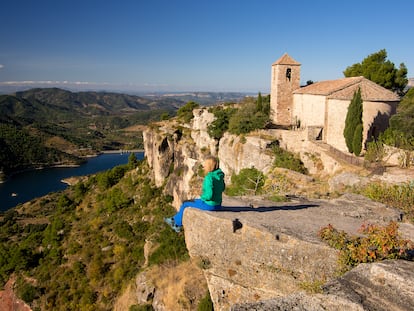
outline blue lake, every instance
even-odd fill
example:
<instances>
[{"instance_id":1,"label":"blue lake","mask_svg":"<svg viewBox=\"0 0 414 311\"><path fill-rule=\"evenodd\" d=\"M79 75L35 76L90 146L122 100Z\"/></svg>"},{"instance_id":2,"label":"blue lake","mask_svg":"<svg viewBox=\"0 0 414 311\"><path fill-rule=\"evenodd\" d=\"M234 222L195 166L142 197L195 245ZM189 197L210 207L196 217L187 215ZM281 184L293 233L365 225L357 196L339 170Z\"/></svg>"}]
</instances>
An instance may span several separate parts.
<instances>
[{"instance_id":1,"label":"blue lake","mask_svg":"<svg viewBox=\"0 0 414 311\"><path fill-rule=\"evenodd\" d=\"M130 153L112 153L108 154L103 154L93 158L89 158L87 162L77 167L60 168L51 168L27 171L13 175L4 183L0 183L0 211L5 211L17 205L45 195L51 192L63 190L68 186L60 180L73 176L82 176L91 174L110 169L115 166L128 163L128 158ZM144 152L136 152L137 159L142 159L144 156Z\"/></svg>"}]
</instances>

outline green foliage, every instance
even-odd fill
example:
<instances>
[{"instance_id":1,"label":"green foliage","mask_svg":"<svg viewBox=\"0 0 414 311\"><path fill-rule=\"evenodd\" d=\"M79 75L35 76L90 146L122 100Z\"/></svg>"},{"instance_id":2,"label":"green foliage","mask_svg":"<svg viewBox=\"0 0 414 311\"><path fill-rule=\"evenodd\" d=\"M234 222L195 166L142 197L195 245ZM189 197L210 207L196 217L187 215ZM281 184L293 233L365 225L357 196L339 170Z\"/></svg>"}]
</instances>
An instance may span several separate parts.
<instances>
[{"instance_id":1,"label":"green foliage","mask_svg":"<svg viewBox=\"0 0 414 311\"><path fill-rule=\"evenodd\" d=\"M160 115L160 119L161 121L170 119L170 116L168 112L165 112Z\"/></svg>"},{"instance_id":2,"label":"green foliage","mask_svg":"<svg viewBox=\"0 0 414 311\"><path fill-rule=\"evenodd\" d=\"M96 175L96 179L99 186L101 190L104 190L109 188L116 184L122 178L129 167L127 166L129 165L121 165L113 168L104 172L102 172Z\"/></svg>"},{"instance_id":3,"label":"green foliage","mask_svg":"<svg viewBox=\"0 0 414 311\"><path fill-rule=\"evenodd\" d=\"M25 281L21 278L19 278L16 286L17 288L17 295L22 298L21 299L27 303L30 303L35 299L40 297L40 289Z\"/></svg>"},{"instance_id":4,"label":"green foliage","mask_svg":"<svg viewBox=\"0 0 414 311\"><path fill-rule=\"evenodd\" d=\"M268 95L264 97L263 98L261 94L259 91L258 96L256 102L256 111L261 112L266 115L269 116L270 112L270 95Z\"/></svg>"},{"instance_id":5,"label":"green foliage","mask_svg":"<svg viewBox=\"0 0 414 311\"><path fill-rule=\"evenodd\" d=\"M138 159L136 157L135 153L133 152L129 155L128 160L128 167L131 169L136 167L138 163Z\"/></svg>"},{"instance_id":6,"label":"green foliage","mask_svg":"<svg viewBox=\"0 0 414 311\"><path fill-rule=\"evenodd\" d=\"M263 186L265 181L265 177L263 173L255 168L243 168L237 175L233 174L231 178L231 184L226 187L225 193L231 196L254 195L259 194Z\"/></svg>"},{"instance_id":7,"label":"green foliage","mask_svg":"<svg viewBox=\"0 0 414 311\"><path fill-rule=\"evenodd\" d=\"M115 232L118 236L118 237L129 240L134 238L134 234L133 229L126 221L122 220L121 221L115 224Z\"/></svg>"},{"instance_id":8,"label":"green foliage","mask_svg":"<svg viewBox=\"0 0 414 311\"><path fill-rule=\"evenodd\" d=\"M263 109L263 101L261 93L259 91L258 96L256 102L256 110L258 111L262 111Z\"/></svg>"},{"instance_id":9,"label":"green foliage","mask_svg":"<svg viewBox=\"0 0 414 311\"><path fill-rule=\"evenodd\" d=\"M79 163L80 161L75 157L55 149L46 147L43 142L42 137L34 136L30 131L25 129L20 126L7 124L0 121L0 146L2 151L0 153L0 169L4 169L5 174L16 170L65 162Z\"/></svg>"},{"instance_id":10,"label":"green foliage","mask_svg":"<svg viewBox=\"0 0 414 311\"><path fill-rule=\"evenodd\" d=\"M32 209L26 206L27 217L26 221L20 221L22 216L14 210L7 211L0 223L0 287L4 285L12 273L23 280L18 287L18 294L36 308L42 310L112 310L114 302L121 289L131 282L144 264L144 242L150 238L159 247L149 259L152 264L189 259L183 235L178 235L163 222L163 218L171 214L174 210L169 203L172 199L162 195L162 189L156 188L149 178L149 169L146 163L141 161L136 168L126 176L121 178L110 188L103 192L98 188L99 178L90 177L79 189L83 196L76 194L76 186L69 188L61 193L49 194L47 199L38 200L39 206ZM118 175L118 170L105 173ZM35 223L31 224L31 216Z\"/></svg>"},{"instance_id":11,"label":"green foliage","mask_svg":"<svg viewBox=\"0 0 414 311\"><path fill-rule=\"evenodd\" d=\"M82 160L81 156L93 154L100 150L127 149L142 149L143 145L142 132L122 131L127 127L139 124L147 124L152 121L159 120L160 116L167 113L173 115L178 101L174 99L150 99L115 93L104 93L86 92L74 93L58 89L34 89L28 91L15 93L15 96L7 95L0 95L0 169L7 175L18 170L48 166L59 164L80 164Z\"/></svg>"},{"instance_id":12,"label":"green foliage","mask_svg":"<svg viewBox=\"0 0 414 311\"><path fill-rule=\"evenodd\" d=\"M360 155L362 148L363 131L363 127L362 124L358 124L355 130L355 131L352 143L352 149L355 155L358 156Z\"/></svg>"},{"instance_id":13,"label":"green foliage","mask_svg":"<svg viewBox=\"0 0 414 311\"><path fill-rule=\"evenodd\" d=\"M106 191L102 198L103 202L103 207L98 210L102 213L112 213L123 208L125 208L129 206L132 201L132 199L126 195L123 191L118 188L113 188L107 191Z\"/></svg>"},{"instance_id":14,"label":"green foliage","mask_svg":"<svg viewBox=\"0 0 414 311\"><path fill-rule=\"evenodd\" d=\"M348 111L346 117L344 131L343 133L348 150L351 153L355 153L355 150L353 148L354 142L359 136L354 139L354 138L358 125L362 125L362 114L363 108L362 103L361 90L359 89L355 92L350 104L348 107ZM356 146L358 147L358 143L355 141ZM362 134L361 136L361 145L362 143Z\"/></svg>"},{"instance_id":15,"label":"green foliage","mask_svg":"<svg viewBox=\"0 0 414 311\"><path fill-rule=\"evenodd\" d=\"M405 217L411 222L414 223L414 182L409 183L404 183L400 184L390 185L383 183L371 183L354 191L361 194L371 199L399 209L405 213Z\"/></svg>"},{"instance_id":16,"label":"green foliage","mask_svg":"<svg viewBox=\"0 0 414 311\"><path fill-rule=\"evenodd\" d=\"M284 168L291 170L296 171L303 174L307 174L307 170L300 158L296 156L292 153L282 148L277 144L275 144L272 149L275 159L273 164L275 167L279 167Z\"/></svg>"},{"instance_id":17,"label":"green foliage","mask_svg":"<svg viewBox=\"0 0 414 311\"><path fill-rule=\"evenodd\" d=\"M364 156L364 159L368 162L372 163L377 162L381 162L385 154L384 147L383 143L379 140L375 140L375 141L368 142L367 146L367 150Z\"/></svg>"},{"instance_id":18,"label":"green foliage","mask_svg":"<svg viewBox=\"0 0 414 311\"><path fill-rule=\"evenodd\" d=\"M197 307L197 311L212 311L214 310L213 303L210 296L210 293L207 291L206 295L201 299Z\"/></svg>"},{"instance_id":19,"label":"green foliage","mask_svg":"<svg viewBox=\"0 0 414 311\"><path fill-rule=\"evenodd\" d=\"M229 107L218 107L210 108L210 112L213 112L215 116L215 120L208 126L208 132L210 136L216 139L220 139L226 131L236 135L246 134L254 130L264 128L269 121L270 105L270 96L262 97L260 92L256 100L250 98L246 99L241 103L239 108Z\"/></svg>"},{"instance_id":20,"label":"green foliage","mask_svg":"<svg viewBox=\"0 0 414 311\"><path fill-rule=\"evenodd\" d=\"M181 120L186 123L189 123L193 118L193 110L199 107L199 104L196 103L192 101L190 101L183 106L178 109L177 113L177 117Z\"/></svg>"},{"instance_id":21,"label":"green foliage","mask_svg":"<svg viewBox=\"0 0 414 311\"><path fill-rule=\"evenodd\" d=\"M213 138L219 140L228 129L229 127L229 121L234 114L237 110L238 109L228 107L224 107L218 106L219 107L210 108L210 112L214 112L215 119L208 127L208 134Z\"/></svg>"},{"instance_id":22,"label":"green foliage","mask_svg":"<svg viewBox=\"0 0 414 311\"><path fill-rule=\"evenodd\" d=\"M74 194L74 201L77 203L79 203L84 197L88 191L89 190L86 184L85 183L80 181L81 182L79 182L73 186Z\"/></svg>"},{"instance_id":23,"label":"green foliage","mask_svg":"<svg viewBox=\"0 0 414 311\"><path fill-rule=\"evenodd\" d=\"M262 129L266 125L269 120L269 115L264 113L263 111L257 111L257 107L255 102L248 102L243 104L232 116L229 121L228 130L231 133L236 135L245 134L257 129Z\"/></svg>"},{"instance_id":24,"label":"green foliage","mask_svg":"<svg viewBox=\"0 0 414 311\"><path fill-rule=\"evenodd\" d=\"M318 233L319 237L333 247L340 250L339 259L339 266L340 272L345 272L351 268L361 263L373 262L388 259L412 259L410 254L414 249L414 244L409 240L403 240L398 232L398 224L395 222L391 222L385 226L374 225L370 224L362 225L359 231L364 236L357 236L351 237L344 232L336 230L332 225L324 226Z\"/></svg>"},{"instance_id":25,"label":"green foliage","mask_svg":"<svg viewBox=\"0 0 414 311\"><path fill-rule=\"evenodd\" d=\"M157 265L165 263L172 261L183 261L189 259L183 234L178 234L169 227L164 227L159 233L157 240L159 244L158 248L152 253L149 259L150 265Z\"/></svg>"},{"instance_id":26,"label":"green foliage","mask_svg":"<svg viewBox=\"0 0 414 311\"><path fill-rule=\"evenodd\" d=\"M408 133L400 131L400 130L392 128L389 128L379 137L379 141L387 145L402 149L409 150L414 150L414 137L410 136Z\"/></svg>"},{"instance_id":27,"label":"green foliage","mask_svg":"<svg viewBox=\"0 0 414 311\"><path fill-rule=\"evenodd\" d=\"M397 113L391 117L389 122L390 126L384 134L388 144L393 146L410 150L414 150L414 88L411 88L405 95L402 99L397 109Z\"/></svg>"},{"instance_id":28,"label":"green foliage","mask_svg":"<svg viewBox=\"0 0 414 311\"><path fill-rule=\"evenodd\" d=\"M408 82L407 75L407 69L404 63L401 63L399 69L396 69L394 63L388 60L387 59L387 53L385 49L383 49L366 57L361 63L357 63L346 68L344 72L345 77L363 76L368 79L386 88L396 92L401 95L404 95L404 90Z\"/></svg>"}]
</instances>

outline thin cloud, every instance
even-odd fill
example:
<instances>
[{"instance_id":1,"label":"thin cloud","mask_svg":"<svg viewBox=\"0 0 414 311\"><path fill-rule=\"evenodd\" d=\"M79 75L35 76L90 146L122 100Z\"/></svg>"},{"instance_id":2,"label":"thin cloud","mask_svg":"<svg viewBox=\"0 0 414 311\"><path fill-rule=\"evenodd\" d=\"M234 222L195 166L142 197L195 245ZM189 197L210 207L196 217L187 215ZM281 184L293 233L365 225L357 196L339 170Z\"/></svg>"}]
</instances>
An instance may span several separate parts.
<instances>
[{"instance_id":1,"label":"thin cloud","mask_svg":"<svg viewBox=\"0 0 414 311\"><path fill-rule=\"evenodd\" d=\"M22 81L0 81L0 93L14 92L32 88L49 88L54 87L61 88L73 91L104 91L127 92L125 93L134 92L154 92L163 91L161 92L170 91L183 91L182 87L167 84L157 83L117 83L103 82L81 81L71 81L63 80L59 81L55 80L26 80ZM184 90L188 92L188 89Z\"/></svg>"},{"instance_id":2,"label":"thin cloud","mask_svg":"<svg viewBox=\"0 0 414 311\"><path fill-rule=\"evenodd\" d=\"M4 68L4 65L0 64L0 69Z\"/></svg>"},{"instance_id":3,"label":"thin cloud","mask_svg":"<svg viewBox=\"0 0 414 311\"><path fill-rule=\"evenodd\" d=\"M87 82L85 81L53 81L49 80L41 81L26 80L24 81L6 81L0 82L0 85L51 85L107 85L108 83Z\"/></svg>"}]
</instances>

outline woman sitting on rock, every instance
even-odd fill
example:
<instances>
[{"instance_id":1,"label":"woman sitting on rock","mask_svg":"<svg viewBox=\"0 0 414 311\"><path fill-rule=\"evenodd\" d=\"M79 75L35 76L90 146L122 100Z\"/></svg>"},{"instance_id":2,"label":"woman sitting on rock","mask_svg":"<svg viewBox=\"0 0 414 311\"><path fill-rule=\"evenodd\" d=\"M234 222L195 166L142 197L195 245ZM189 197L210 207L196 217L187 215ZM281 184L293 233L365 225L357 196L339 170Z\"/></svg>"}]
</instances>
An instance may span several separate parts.
<instances>
[{"instance_id":1,"label":"woman sitting on rock","mask_svg":"<svg viewBox=\"0 0 414 311\"><path fill-rule=\"evenodd\" d=\"M165 218L165 222L171 226L176 232L180 232L182 227L182 219L185 208L190 207L197 208L202 210L213 211L221 208L222 198L222 192L225 190L224 173L219 167L218 159L211 156L204 161L203 167L205 175L202 186L202 193L199 199L184 202L175 216L169 218Z\"/></svg>"}]
</instances>

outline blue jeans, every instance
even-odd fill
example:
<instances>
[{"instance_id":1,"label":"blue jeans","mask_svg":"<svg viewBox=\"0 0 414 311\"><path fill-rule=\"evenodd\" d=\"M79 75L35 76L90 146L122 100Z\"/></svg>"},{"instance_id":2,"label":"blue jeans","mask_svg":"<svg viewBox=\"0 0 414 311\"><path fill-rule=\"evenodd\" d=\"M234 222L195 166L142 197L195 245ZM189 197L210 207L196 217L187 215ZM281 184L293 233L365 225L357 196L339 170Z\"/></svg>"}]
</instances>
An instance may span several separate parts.
<instances>
[{"instance_id":1,"label":"blue jeans","mask_svg":"<svg viewBox=\"0 0 414 311\"><path fill-rule=\"evenodd\" d=\"M203 200L199 199L194 199L196 200L183 202L177 214L173 217L174 221L177 226L182 226L182 220L184 212L184 210L188 207L198 208L199 209L209 211L213 211L221 208L221 205L212 206L205 203Z\"/></svg>"}]
</instances>

